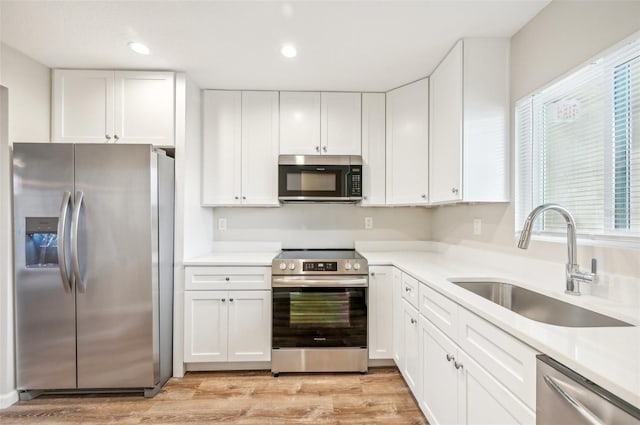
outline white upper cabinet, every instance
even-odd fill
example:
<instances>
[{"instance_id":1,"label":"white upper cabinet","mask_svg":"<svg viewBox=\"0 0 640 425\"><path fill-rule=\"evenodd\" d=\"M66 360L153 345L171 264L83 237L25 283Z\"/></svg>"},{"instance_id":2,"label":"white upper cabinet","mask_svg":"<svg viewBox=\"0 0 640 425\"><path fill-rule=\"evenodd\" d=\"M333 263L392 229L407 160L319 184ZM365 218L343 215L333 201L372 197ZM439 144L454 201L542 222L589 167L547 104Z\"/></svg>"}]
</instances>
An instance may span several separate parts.
<instances>
[{"instance_id":1,"label":"white upper cabinet","mask_svg":"<svg viewBox=\"0 0 640 425\"><path fill-rule=\"evenodd\" d=\"M431 75L430 122L430 203L435 204L458 202L502 202L509 200L508 134L509 122L508 107L509 103L508 94L509 41L505 39L466 39L459 41Z\"/></svg>"},{"instance_id":2,"label":"white upper cabinet","mask_svg":"<svg viewBox=\"0 0 640 425\"><path fill-rule=\"evenodd\" d=\"M280 92L280 154L303 155L320 154L320 105L321 97L319 92Z\"/></svg>"},{"instance_id":3,"label":"white upper cabinet","mask_svg":"<svg viewBox=\"0 0 640 425\"><path fill-rule=\"evenodd\" d=\"M361 93L351 93L323 92L321 95L321 153L329 155L361 155Z\"/></svg>"},{"instance_id":4,"label":"white upper cabinet","mask_svg":"<svg viewBox=\"0 0 640 425\"><path fill-rule=\"evenodd\" d=\"M114 132L114 71L60 70L53 70L52 120L52 141L57 142L75 142L98 143L113 141Z\"/></svg>"},{"instance_id":5,"label":"white upper cabinet","mask_svg":"<svg viewBox=\"0 0 640 425\"><path fill-rule=\"evenodd\" d=\"M428 163L429 89L429 80L425 78L391 91L387 93L386 188L386 205L428 205Z\"/></svg>"},{"instance_id":6,"label":"white upper cabinet","mask_svg":"<svg viewBox=\"0 0 640 425\"><path fill-rule=\"evenodd\" d=\"M386 105L386 95L382 93L362 93L362 149L363 171L363 194L361 206L380 206L385 205L385 194L386 188L385 173L386 165L385 138L386 127L385 123Z\"/></svg>"},{"instance_id":7,"label":"white upper cabinet","mask_svg":"<svg viewBox=\"0 0 640 425\"><path fill-rule=\"evenodd\" d=\"M147 143L159 146L174 146L175 75L171 72L76 70L75 70L53 70L52 122L52 142L92 143Z\"/></svg>"},{"instance_id":8,"label":"white upper cabinet","mask_svg":"<svg viewBox=\"0 0 640 425\"><path fill-rule=\"evenodd\" d=\"M175 103L174 74L169 72L115 71L115 136L119 137L119 143L128 143L151 144L159 146L165 146L174 145L174 111Z\"/></svg>"},{"instance_id":9,"label":"white upper cabinet","mask_svg":"<svg viewBox=\"0 0 640 425\"><path fill-rule=\"evenodd\" d=\"M202 155L202 186L201 203L208 206L241 204L241 197L241 92L235 91L227 91L205 90L203 94L203 132Z\"/></svg>"},{"instance_id":10,"label":"white upper cabinet","mask_svg":"<svg viewBox=\"0 0 640 425\"><path fill-rule=\"evenodd\" d=\"M277 92L257 91L243 91L242 96L242 147L241 151L242 187L242 205L278 206L278 163L279 141L279 108Z\"/></svg>"},{"instance_id":11,"label":"white upper cabinet","mask_svg":"<svg viewBox=\"0 0 640 425\"><path fill-rule=\"evenodd\" d=\"M255 206L278 206L277 191L278 124L278 92L228 91L204 90L203 95L202 197L201 204L208 206L250 205Z\"/></svg>"},{"instance_id":12,"label":"white upper cabinet","mask_svg":"<svg viewBox=\"0 0 640 425\"><path fill-rule=\"evenodd\" d=\"M463 117L462 104L463 100L462 89L463 46L460 40L430 76L430 173L429 186L431 203L461 200L462 194L462 166L461 162L462 144L462 123Z\"/></svg>"},{"instance_id":13,"label":"white upper cabinet","mask_svg":"<svg viewBox=\"0 0 640 425\"><path fill-rule=\"evenodd\" d=\"M361 93L280 92L280 154L287 155L361 155Z\"/></svg>"}]
</instances>

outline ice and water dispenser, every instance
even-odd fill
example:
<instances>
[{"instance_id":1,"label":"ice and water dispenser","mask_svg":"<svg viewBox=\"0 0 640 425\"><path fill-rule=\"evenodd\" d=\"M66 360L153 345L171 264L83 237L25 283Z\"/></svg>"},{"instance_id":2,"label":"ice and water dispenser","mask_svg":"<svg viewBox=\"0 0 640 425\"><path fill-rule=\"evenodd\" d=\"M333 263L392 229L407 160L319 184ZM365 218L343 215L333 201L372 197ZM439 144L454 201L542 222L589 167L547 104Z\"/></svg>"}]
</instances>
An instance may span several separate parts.
<instances>
[{"instance_id":1,"label":"ice and water dispenser","mask_svg":"<svg viewBox=\"0 0 640 425\"><path fill-rule=\"evenodd\" d=\"M58 233L58 217L26 217L26 234L25 247L26 267L33 268L58 267Z\"/></svg>"}]
</instances>

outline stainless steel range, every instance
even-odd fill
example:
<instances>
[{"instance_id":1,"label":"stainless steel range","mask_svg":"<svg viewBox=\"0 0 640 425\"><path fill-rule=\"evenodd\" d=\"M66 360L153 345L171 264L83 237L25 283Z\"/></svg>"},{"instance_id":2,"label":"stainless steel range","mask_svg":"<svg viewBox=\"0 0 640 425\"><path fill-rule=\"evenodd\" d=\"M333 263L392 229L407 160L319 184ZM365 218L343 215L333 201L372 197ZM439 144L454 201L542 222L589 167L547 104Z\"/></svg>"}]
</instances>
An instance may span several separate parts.
<instances>
[{"instance_id":1,"label":"stainless steel range","mask_svg":"<svg viewBox=\"0 0 640 425\"><path fill-rule=\"evenodd\" d=\"M272 345L272 372L275 377L281 372L366 372L368 367L367 327L368 277L368 261L354 250L285 250L272 261L273 320Z\"/></svg>"}]
</instances>

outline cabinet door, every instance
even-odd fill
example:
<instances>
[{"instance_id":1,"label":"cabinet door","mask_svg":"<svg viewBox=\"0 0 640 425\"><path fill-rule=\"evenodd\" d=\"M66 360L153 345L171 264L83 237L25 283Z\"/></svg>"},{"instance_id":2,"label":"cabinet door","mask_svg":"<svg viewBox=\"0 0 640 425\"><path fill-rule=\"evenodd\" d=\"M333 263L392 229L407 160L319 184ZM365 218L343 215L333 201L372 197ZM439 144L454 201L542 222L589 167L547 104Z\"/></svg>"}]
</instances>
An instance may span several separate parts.
<instances>
[{"instance_id":1,"label":"cabinet door","mask_svg":"<svg viewBox=\"0 0 640 425\"><path fill-rule=\"evenodd\" d=\"M442 203L462 200L462 160L463 114L463 52L462 41L459 41L439 65L430 77L430 107L429 172L429 195L431 203Z\"/></svg>"},{"instance_id":2,"label":"cabinet door","mask_svg":"<svg viewBox=\"0 0 640 425\"><path fill-rule=\"evenodd\" d=\"M114 71L74 70L53 70L52 142L101 143L114 140Z\"/></svg>"},{"instance_id":3,"label":"cabinet door","mask_svg":"<svg viewBox=\"0 0 640 425\"><path fill-rule=\"evenodd\" d=\"M420 318L420 340L422 357L421 361L422 369L422 396L418 401L430 424L434 425L441 424L458 424L458 397L459 372L454 365L457 348L455 344L441 332L428 320Z\"/></svg>"},{"instance_id":4,"label":"cabinet door","mask_svg":"<svg viewBox=\"0 0 640 425\"><path fill-rule=\"evenodd\" d=\"M226 91L204 90L203 95L203 133L202 156L202 192L201 203L207 206L230 205L241 204L241 91Z\"/></svg>"},{"instance_id":5,"label":"cabinet door","mask_svg":"<svg viewBox=\"0 0 640 425\"><path fill-rule=\"evenodd\" d=\"M242 146L241 151L242 173L242 205L265 205L278 206L278 165L279 143L279 111L278 92L256 91L242 92L241 121Z\"/></svg>"},{"instance_id":6,"label":"cabinet door","mask_svg":"<svg viewBox=\"0 0 640 425\"><path fill-rule=\"evenodd\" d=\"M321 96L321 153L331 155L361 155L361 93L351 93L323 92Z\"/></svg>"},{"instance_id":7,"label":"cabinet door","mask_svg":"<svg viewBox=\"0 0 640 425\"><path fill-rule=\"evenodd\" d=\"M320 93L316 92L280 92L280 154L290 155L313 154L320 155Z\"/></svg>"},{"instance_id":8,"label":"cabinet door","mask_svg":"<svg viewBox=\"0 0 640 425\"><path fill-rule=\"evenodd\" d=\"M227 291L185 291L185 307L184 312L185 316L184 327L184 362L216 362L227 361L227 336L228 324Z\"/></svg>"},{"instance_id":9,"label":"cabinet door","mask_svg":"<svg viewBox=\"0 0 640 425\"><path fill-rule=\"evenodd\" d=\"M122 143L129 143L152 144L158 146L174 146L174 111L175 103L174 72L115 71L115 128L114 141Z\"/></svg>"},{"instance_id":10,"label":"cabinet door","mask_svg":"<svg viewBox=\"0 0 640 425\"><path fill-rule=\"evenodd\" d=\"M361 205L368 206L385 205L385 191L386 149L385 142L386 138L385 131L386 95L383 93L362 93L362 132L363 188L363 197Z\"/></svg>"},{"instance_id":11,"label":"cabinet door","mask_svg":"<svg viewBox=\"0 0 640 425\"><path fill-rule=\"evenodd\" d=\"M402 335L403 335L403 330L402 326L403 320L402 290L402 272L398 269L394 267L392 271L392 283L393 322L393 358L396 365L402 371L402 362L404 361L403 348L404 347Z\"/></svg>"},{"instance_id":12,"label":"cabinet door","mask_svg":"<svg viewBox=\"0 0 640 425\"><path fill-rule=\"evenodd\" d=\"M370 267L369 294L368 312L369 316L368 324L369 326L369 358L374 359L389 359L393 358L393 304L391 301L393 297L392 267Z\"/></svg>"},{"instance_id":13,"label":"cabinet door","mask_svg":"<svg viewBox=\"0 0 640 425\"><path fill-rule=\"evenodd\" d=\"M458 401L459 411L459 423L474 425L506 425L521 424L534 425L536 421L535 412L531 410L514 395L496 380L486 371L461 350L459 350L457 361L462 365L458 372L461 378Z\"/></svg>"},{"instance_id":14,"label":"cabinet door","mask_svg":"<svg viewBox=\"0 0 640 425\"><path fill-rule=\"evenodd\" d=\"M403 300L403 340L404 346L403 350L404 358L403 366L401 370L404 377L415 398L419 400L421 397L421 363L420 346L419 315L416 309L411 306L410 304Z\"/></svg>"},{"instance_id":15,"label":"cabinet door","mask_svg":"<svg viewBox=\"0 0 640 425\"><path fill-rule=\"evenodd\" d=\"M271 347L271 300L270 291L229 291L229 320L228 361L270 361Z\"/></svg>"},{"instance_id":16,"label":"cabinet door","mask_svg":"<svg viewBox=\"0 0 640 425\"><path fill-rule=\"evenodd\" d=\"M387 166L386 170L387 182L386 200L388 205L426 205L428 201L428 109L429 87L427 78L388 92L387 97Z\"/></svg>"}]
</instances>

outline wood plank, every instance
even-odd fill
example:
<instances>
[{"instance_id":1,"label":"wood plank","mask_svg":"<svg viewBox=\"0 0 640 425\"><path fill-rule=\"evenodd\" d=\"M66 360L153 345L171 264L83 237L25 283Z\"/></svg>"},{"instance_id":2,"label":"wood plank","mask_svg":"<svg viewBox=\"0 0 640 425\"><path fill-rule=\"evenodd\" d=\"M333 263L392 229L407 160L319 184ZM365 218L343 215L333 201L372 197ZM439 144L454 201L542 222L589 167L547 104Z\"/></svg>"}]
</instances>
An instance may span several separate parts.
<instances>
[{"instance_id":1,"label":"wood plank","mask_svg":"<svg viewBox=\"0 0 640 425\"><path fill-rule=\"evenodd\" d=\"M328 425L349 424L428 425L397 368L372 368L368 374L283 374L274 379L268 371L216 372L191 372L181 379L172 378L154 399L146 399L138 395L46 395L27 402L20 402L0 412L1 425L33 424L64 425L81 423L86 425L109 424L205 424L219 423L239 425L301 424Z\"/></svg>"}]
</instances>

